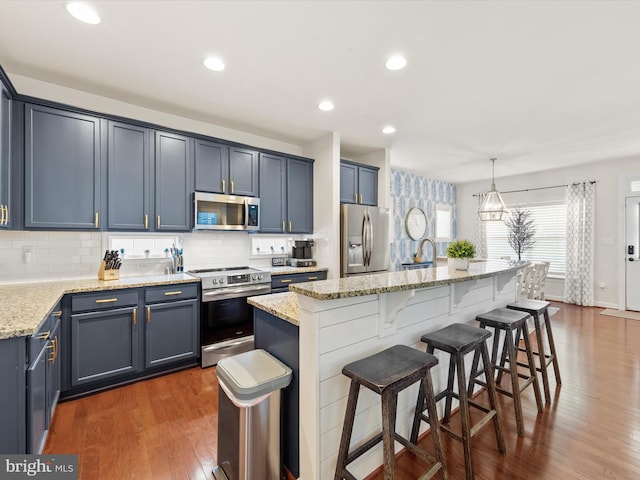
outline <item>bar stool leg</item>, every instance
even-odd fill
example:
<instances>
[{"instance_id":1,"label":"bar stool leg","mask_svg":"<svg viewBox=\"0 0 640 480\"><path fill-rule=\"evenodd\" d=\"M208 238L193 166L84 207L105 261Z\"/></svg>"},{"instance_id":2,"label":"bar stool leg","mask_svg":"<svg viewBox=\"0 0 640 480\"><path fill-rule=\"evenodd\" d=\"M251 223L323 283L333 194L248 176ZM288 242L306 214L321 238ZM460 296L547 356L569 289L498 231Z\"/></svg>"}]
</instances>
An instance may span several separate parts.
<instances>
[{"instance_id":1,"label":"bar stool leg","mask_svg":"<svg viewBox=\"0 0 640 480\"><path fill-rule=\"evenodd\" d=\"M512 392L512 396L514 403L515 413L516 417L517 435L521 437L525 436L524 422L523 417L518 374L517 369L517 354L514 341L513 334L511 329L505 329L505 341L503 349L506 350L506 354L508 358Z\"/></svg>"},{"instance_id":2,"label":"bar stool leg","mask_svg":"<svg viewBox=\"0 0 640 480\"><path fill-rule=\"evenodd\" d=\"M452 406L453 391L453 387L456 368L456 363L452 355L449 364L449 368L448 377L446 397L445 405L445 409L443 419L443 423L448 424L450 423L450 419Z\"/></svg>"},{"instance_id":3,"label":"bar stool leg","mask_svg":"<svg viewBox=\"0 0 640 480\"><path fill-rule=\"evenodd\" d=\"M430 374L427 374L422 383L422 390L427 399L431 399L434 401L427 401L427 409L432 440L435 452L436 460L441 463L442 480L447 480L446 462L444 457L437 412L435 400L435 396L432 378ZM417 441L417 430L415 436ZM421 420L419 416L417 420Z\"/></svg>"},{"instance_id":4,"label":"bar stool leg","mask_svg":"<svg viewBox=\"0 0 640 480\"><path fill-rule=\"evenodd\" d=\"M344 480L344 470L347 463L347 460L353 427L355 418L355 414L360 387L356 382L351 381L345 418L339 450L334 480Z\"/></svg>"},{"instance_id":5,"label":"bar stool leg","mask_svg":"<svg viewBox=\"0 0 640 480\"><path fill-rule=\"evenodd\" d=\"M384 391L382 395L382 412L383 448L384 470L384 480L394 480L395 474L395 457L394 444L397 402L397 393L392 391Z\"/></svg>"},{"instance_id":6,"label":"bar stool leg","mask_svg":"<svg viewBox=\"0 0 640 480\"><path fill-rule=\"evenodd\" d=\"M544 339L543 339L539 316L538 314L534 314L533 316L535 328L538 352L538 358L540 365L540 371L542 376L545 399L545 403L551 403L551 399L549 381L546 362L546 357L544 345Z\"/></svg>"},{"instance_id":7,"label":"bar stool leg","mask_svg":"<svg viewBox=\"0 0 640 480\"><path fill-rule=\"evenodd\" d=\"M531 344L530 338L528 334L528 326L526 321L521 328L517 332L515 342L516 350L519 343L520 335L522 335L525 345L525 349L527 357L527 361L529 366L530 375L532 379L534 391L538 412L543 413L544 409L541 396L540 387L536 371L535 361Z\"/></svg>"},{"instance_id":8,"label":"bar stool leg","mask_svg":"<svg viewBox=\"0 0 640 480\"><path fill-rule=\"evenodd\" d=\"M550 350L553 360L553 364L556 381L557 386L562 384L561 380L559 366L556 351L555 343L550 323L550 319L548 311L548 308L544 310L545 324Z\"/></svg>"},{"instance_id":9,"label":"bar stool leg","mask_svg":"<svg viewBox=\"0 0 640 480\"><path fill-rule=\"evenodd\" d=\"M467 480L473 480L474 478L471 448L471 433L470 416L468 400L466 393L467 384L465 378L464 359L462 355L452 355L452 363L454 360L458 373L457 377L458 381L459 403L462 428L461 434L465 464L465 472Z\"/></svg>"},{"instance_id":10,"label":"bar stool leg","mask_svg":"<svg viewBox=\"0 0 640 480\"><path fill-rule=\"evenodd\" d=\"M495 411L495 415L493 417L494 428L496 435L498 449L501 454L506 454L506 448L499 415L497 403L497 395L495 382L493 376L493 372L485 342L481 346L482 359L484 364L487 387L491 408Z\"/></svg>"}]
</instances>

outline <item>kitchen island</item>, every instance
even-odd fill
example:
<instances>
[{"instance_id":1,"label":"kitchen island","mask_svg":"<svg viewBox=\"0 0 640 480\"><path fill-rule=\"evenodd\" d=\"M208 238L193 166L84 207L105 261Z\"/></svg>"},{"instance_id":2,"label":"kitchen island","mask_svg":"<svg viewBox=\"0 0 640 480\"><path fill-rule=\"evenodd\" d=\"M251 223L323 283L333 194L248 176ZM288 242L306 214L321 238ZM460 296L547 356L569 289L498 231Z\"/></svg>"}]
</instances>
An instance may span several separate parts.
<instances>
[{"instance_id":1,"label":"kitchen island","mask_svg":"<svg viewBox=\"0 0 640 480\"><path fill-rule=\"evenodd\" d=\"M342 367L348 363L370 355L396 344L402 344L425 350L420 338L423 334L453 323L474 321L476 315L504 305L516 298L516 272L527 263L491 262L472 263L468 271L458 271L443 267L368 275L291 285L290 293L253 297L250 303L269 315L290 325L298 324L299 374L299 478L306 480L319 480L333 477L349 388L349 379L341 374ZM361 392L351 445L360 444L382 429L379 397L365 389ZM401 393L398 399L397 432L408 437L417 395L417 384ZM382 464L382 446L379 445L353 463L350 470L361 479ZM446 383L448 360L441 356L441 363L431 370L435 386L440 390ZM262 341L257 330L255 343Z\"/></svg>"}]
</instances>

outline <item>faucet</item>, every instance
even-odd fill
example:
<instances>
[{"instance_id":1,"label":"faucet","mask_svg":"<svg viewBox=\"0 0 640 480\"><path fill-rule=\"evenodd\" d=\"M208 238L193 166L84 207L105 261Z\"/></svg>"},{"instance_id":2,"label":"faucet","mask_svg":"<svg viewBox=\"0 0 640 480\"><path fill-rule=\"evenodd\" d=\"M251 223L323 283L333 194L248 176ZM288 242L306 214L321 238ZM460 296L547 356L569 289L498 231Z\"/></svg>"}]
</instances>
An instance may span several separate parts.
<instances>
[{"instance_id":1,"label":"faucet","mask_svg":"<svg viewBox=\"0 0 640 480\"><path fill-rule=\"evenodd\" d=\"M433 254L432 258L434 266L435 265L436 259L436 247L435 243L433 239L429 237L425 237L421 242L418 248L417 252L414 256L414 263L422 263L423 261L422 252L425 242L431 242Z\"/></svg>"}]
</instances>

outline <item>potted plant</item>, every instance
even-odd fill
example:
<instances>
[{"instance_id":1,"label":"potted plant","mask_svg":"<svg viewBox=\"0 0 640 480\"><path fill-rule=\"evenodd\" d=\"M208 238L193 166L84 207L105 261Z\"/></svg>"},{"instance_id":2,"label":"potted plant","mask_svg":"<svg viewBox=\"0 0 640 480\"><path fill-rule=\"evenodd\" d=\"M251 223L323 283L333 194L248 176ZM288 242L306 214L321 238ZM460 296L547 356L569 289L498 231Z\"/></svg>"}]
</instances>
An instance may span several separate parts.
<instances>
[{"instance_id":1,"label":"potted plant","mask_svg":"<svg viewBox=\"0 0 640 480\"><path fill-rule=\"evenodd\" d=\"M457 240L450 243L447 248L447 257L453 260L453 264L456 270L467 270L469 266L469 260L475 256L476 248L474 244L467 240Z\"/></svg>"}]
</instances>

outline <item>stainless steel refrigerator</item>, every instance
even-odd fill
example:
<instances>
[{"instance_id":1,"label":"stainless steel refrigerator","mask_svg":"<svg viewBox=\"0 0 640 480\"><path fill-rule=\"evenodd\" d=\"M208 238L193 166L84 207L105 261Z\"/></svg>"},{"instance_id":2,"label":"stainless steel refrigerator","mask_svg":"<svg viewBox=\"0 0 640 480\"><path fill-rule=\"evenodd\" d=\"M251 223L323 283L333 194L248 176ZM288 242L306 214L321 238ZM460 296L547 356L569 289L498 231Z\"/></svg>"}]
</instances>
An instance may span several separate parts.
<instances>
[{"instance_id":1,"label":"stainless steel refrigerator","mask_svg":"<svg viewBox=\"0 0 640 480\"><path fill-rule=\"evenodd\" d=\"M389 208L343 204L340 211L341 233L341 277L353 275L383 271L387 271L389 267L390 248L389 243Z\"/></svg>"}]
</instances>

